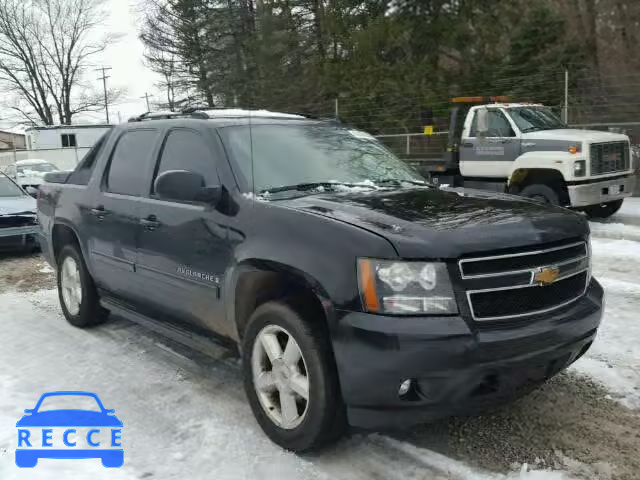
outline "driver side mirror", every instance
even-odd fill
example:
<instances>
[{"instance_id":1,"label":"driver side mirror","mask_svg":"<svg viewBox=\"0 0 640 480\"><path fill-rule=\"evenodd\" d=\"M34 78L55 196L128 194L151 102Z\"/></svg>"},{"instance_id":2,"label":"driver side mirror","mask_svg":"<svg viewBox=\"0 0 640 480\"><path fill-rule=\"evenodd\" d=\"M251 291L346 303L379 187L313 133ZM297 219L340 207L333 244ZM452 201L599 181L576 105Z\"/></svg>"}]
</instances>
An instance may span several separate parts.
<instances>
[{"instance_id":1,"label":"driver side mirror","mask_svg":"<svg viewBox=\"0 0 640 480\"><path fill-rule=\"evenodd\" d=\"M476 114L477 116L477 122L476 133L478 137L483 138L487 137L489 132L488 115L488 109L484 108L478 109Z\"/></svg>"},{"instance_id":2,"label":"driver side mirror","mask_svg":"<svg viewBox=\"0 0 640 480\"><path fill-rule=\"evenodd\" d=\"M37 198L38 193L38 189L32 186L26 186L25 191L31 196L35 198Z\"/></svg>"},{"instance_id":3,"label":"driver side mirror","mask_svg":"<svg viewBox=\"0 0 640 480\"><path fill-rule=\"evenodd\" d=\"M215 205L220 202L222 195L222 186L206 187L204 177L200 174L195 172L183 170L170 170L164 172L157 177L154 183L154 191L161 199L193 202L196 201L203 202Z\"/></svg>"}]
</instances>

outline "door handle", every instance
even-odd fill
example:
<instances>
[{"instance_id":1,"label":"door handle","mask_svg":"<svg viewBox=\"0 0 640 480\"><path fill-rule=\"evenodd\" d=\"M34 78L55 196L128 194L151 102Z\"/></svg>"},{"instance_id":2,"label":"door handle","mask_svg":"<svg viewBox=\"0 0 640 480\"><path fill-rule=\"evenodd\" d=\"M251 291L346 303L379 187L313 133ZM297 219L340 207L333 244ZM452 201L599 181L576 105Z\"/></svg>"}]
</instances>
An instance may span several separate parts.
<instances>
[{"instance_id":1,"label":"door handle","mask_svg":"<svg viewBox=\"0 0 640 480\"><path fill-rule=\"evenodd\" d=\"M473 147L473 143L469 142L466 142L462 144L462 147L466 148L470 148Z\"/></svg>"},{"instance_id":2,"label":"door handle","mask_svg":"<svg viewBox=\"0 0 640 480\"><path fill-rule=\"evenodd\" d=\"M510 139L504 139L500 142L503 144L507 144L512 143L512 140Z\"/></svg>"},{"instance_id":3,"label":"door handle","mask_svg":"<svg viewBox=\"0 0 640 480\"><path fill-rule=\"evenodd\" d=\"M524 148L531 147L533 147L537 144L534 142L522 142L521 146Z\"/></svg>"},{"instance_id":4,"label":"door handle","mask_svg":"<svg viewBox=\"0 0 640 480\"><path fill-rule=\"evenodd\" d=\"M104 206L98 206L98 207L90 209L90 214L97 217L100 221L101 220L107 215L112 213L104 209Z\"/></svg>"},{"instance_id":5,"label":"door handle","mask_svg":"<svg viewBox=\"0 0 640 480\"><path fill-rule=\"evenodd\" d=\"M152 231L160 227L160 223L157 219L155 215L150 215L146 218L140 219L140 224L147 230Z\"/></svg>"}]
</instances>

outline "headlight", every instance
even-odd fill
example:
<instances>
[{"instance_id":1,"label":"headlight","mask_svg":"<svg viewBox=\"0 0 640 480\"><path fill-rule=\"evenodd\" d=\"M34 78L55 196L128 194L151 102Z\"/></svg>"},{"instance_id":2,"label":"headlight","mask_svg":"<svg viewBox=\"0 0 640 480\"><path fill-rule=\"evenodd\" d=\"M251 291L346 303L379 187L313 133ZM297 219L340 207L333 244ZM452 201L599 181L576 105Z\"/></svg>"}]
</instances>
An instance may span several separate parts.
<instances>
[{"instance_id":1,"label":"headlight","mask_svg":"<svg viewBox=\"0 0 640 480\"><path fill-rule=\"evenodd\" d=\"M578 177L585 176L586 174L586 164L585 160L579 160L574 162L574 176Z\"/></svg>"},{"instance_id":2,"label":"headlight","mask_svg":"<svg viewBox=\"0 0 640 480\"><path fill-rule=\"evenodd\" d=\"M369 312L412 315L419 314L454 314L458 311L448 272L445 264L440 262L410 262L386 260L364 259L358 259L358 276L360 293L365 310Z\"/></svg>"}]
</instances>

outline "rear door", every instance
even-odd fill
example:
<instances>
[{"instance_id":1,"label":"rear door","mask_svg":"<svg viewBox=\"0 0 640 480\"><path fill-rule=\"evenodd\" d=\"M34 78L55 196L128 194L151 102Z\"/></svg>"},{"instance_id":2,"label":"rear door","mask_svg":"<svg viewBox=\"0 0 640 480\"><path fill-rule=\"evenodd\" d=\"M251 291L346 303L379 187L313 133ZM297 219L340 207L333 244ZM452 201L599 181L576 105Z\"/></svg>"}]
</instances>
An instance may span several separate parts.
<instances>
[{"instance_id":1,"label":"rear door","mask_svg":"<svg viewBox=\"0 0 640 480\"><path fill-rule=\"evenodd\" d=\"M478 109L471 112L472 116L465 126L460 147L460 170L463 176L468 177L497 178L507 178L513 162L520 154L520 141L513 126L507 116L499 108L489 108L487 114L488 132L486 137L478 137Z\"/></svg>"},{"instance_id":2,"label":"rear door","mask_svg":"<svg viewBox=\"0 0 640 480\"><path fill-rule=\"evenodd\" d=\"M136 258L139 221L140 197L151 173L151 162L159 143L160 130L149 127L124 130L116 140L115 146L110 153L107 165L98 186L90 196L84 213L90 260L94 277L99 286L115 294L120 298L129 301L133 299L135 280L134 275Z\"/></svg>"},{"instance_id":3,"label":"rear door","mask_svg":"<svg viewBox=\"0 0 640 480\"><path fill-rule=\"evenodd\" d=\"M225 326L223 306L221 300L221 284L224 273L232 258L232 254L227 237L228 217L206 203L161 200L155 194L152 183L149 187L149 194L141 200L140 216L141 221L137 270L139 286L145 293L145 308L151 308L154 316L166 316L224 335L232 334ZM226 160L220 141L214 131L207 128L197 129L180 127L169 130L164 140L153 178L168 170L186 170L200 173L205 179L207 186L220 185L219 164Z\"/></svg>"}]
</instances>

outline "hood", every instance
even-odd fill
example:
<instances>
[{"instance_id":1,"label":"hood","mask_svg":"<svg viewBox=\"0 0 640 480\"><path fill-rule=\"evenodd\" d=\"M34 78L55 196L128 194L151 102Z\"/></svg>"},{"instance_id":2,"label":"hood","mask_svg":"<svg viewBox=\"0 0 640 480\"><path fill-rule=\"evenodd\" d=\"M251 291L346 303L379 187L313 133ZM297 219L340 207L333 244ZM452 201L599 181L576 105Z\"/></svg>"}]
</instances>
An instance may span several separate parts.
<instances>
[{"instance_id":1,"label":"hood","mask_svg":"<svg viewBox=\"0 0 640 480\"><path fill-rule=\"evenodd\" d=\"M85 410L52 410L25 415L16 423L16 426L39 426L62 427L106 426L106 427L117 426L122 426L122 422L114 415L110 415L101 412Z\"/></svg>"},{"instance_id":2,"label":"hood","mask_svg":"<svg viewBox=\"0 0 640 480\"><path fill-rule=\"evenodd\" d=\"M462 254L526 246L585 236L589 231L587 222L584 217L563 208L546 206L515 196L468 189L419 188L352 193L312 195L274 202L283 203L288 207L333 218L362 228L384 237L391 242L400 256L406 258L457 258Z\"/></svg>"},{"instance_id":3,"label":"hood","mask_svg":"<svg viewBox=\"0 0 640 480\"><path fill-rule=\"evenodd\" d=\"M27 195L18 197L0 197L0 215L7 215L25 213L27 212L36 214L37 203L35 199Z\"/></svg>"},{"instance_id":4,"label":"hood","mask_svg":"<svg viewBox=\"0 0 640 480\"><path fill-rule=\"evenodd\" d=\"M536 139L545 140L553 140L576 141L594 143L621 141L629 141L629 138L622 134L592 130L568 129L561 129L545 130L523 133L522 140L532 140Z\"/></svg>"}]
</instances>

